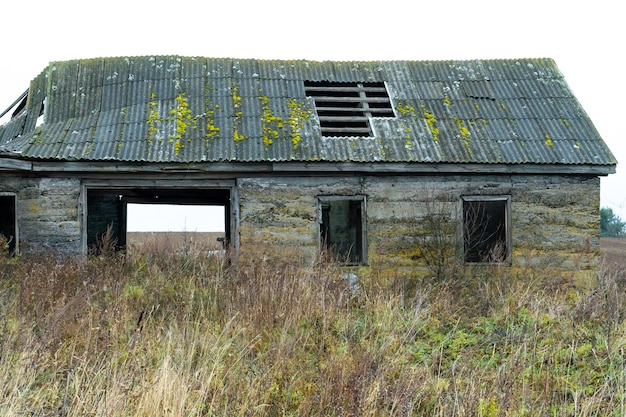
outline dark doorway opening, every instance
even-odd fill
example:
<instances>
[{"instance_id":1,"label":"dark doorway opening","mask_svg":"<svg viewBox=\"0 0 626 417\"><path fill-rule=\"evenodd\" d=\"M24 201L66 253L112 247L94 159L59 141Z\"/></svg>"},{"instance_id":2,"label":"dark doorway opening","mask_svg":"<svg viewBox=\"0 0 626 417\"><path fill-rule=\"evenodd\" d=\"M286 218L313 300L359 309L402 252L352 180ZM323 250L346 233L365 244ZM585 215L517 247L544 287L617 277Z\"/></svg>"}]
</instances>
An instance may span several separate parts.
<instances>
[{"instance_id":1,"label":"dark doorway opening","mask_svg":"<svg viewBox=\"0 0 626 417\"><path fill-rule=\"evenodd\" d=\"M6 241L9 254L15 254L17 247L16 205L16 197L13 195L0 195L0 235L2 235Z\"/></svg>"}]
</instances>

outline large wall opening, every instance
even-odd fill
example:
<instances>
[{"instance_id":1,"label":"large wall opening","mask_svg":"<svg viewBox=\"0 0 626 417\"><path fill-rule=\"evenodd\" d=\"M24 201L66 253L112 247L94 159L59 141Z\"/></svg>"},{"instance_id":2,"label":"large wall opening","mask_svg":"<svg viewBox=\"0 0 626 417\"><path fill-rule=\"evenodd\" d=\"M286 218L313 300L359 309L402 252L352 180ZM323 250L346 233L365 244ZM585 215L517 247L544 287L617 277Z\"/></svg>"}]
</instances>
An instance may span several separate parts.
<instances>
[{"instance_id":1,"label":"large wall opening","mask_svg":"<svg viewBox=\"0 0 626 417\"><path fill-rule=\"evenodd\" d=\"M132 203L126 203L126 222L127 226L126 239L126 245L128 249L146 249L146 247L161 248L166 247L181 248L185 251L191 250L205 252L214 252L224 249L227 242L225 232L226 228L227 206L220 205Z\"/></svg>"},{"instance_id":2,"label":"large wall opening","mask_svg":"<svg viewBox=\"0 0 626 417\"><path fill-rule=\"evenodd\" d=\"M225 205L194 205L172 204L130 203L127 206L127 232L192 232L196 233L209 232L225 232Z\"/></svg>"},{"instance_id":3,"label":"large wall opening","mask_svg":"<svg viewBox=\"0 0 626 417\"><path fill-rule=\"evenodd\" d=\"M226 249L232 241L231 236L233 227L230 198L230 189L188 189L126 188L122 189L87 189L87 224L86 237L88 250L93 251L102 245L103 238L108 234L118 250L127 250L146 245L168 245L174 247L187 248L191 245L202 250L217 250Z\"/></svg>"}]
</instances>

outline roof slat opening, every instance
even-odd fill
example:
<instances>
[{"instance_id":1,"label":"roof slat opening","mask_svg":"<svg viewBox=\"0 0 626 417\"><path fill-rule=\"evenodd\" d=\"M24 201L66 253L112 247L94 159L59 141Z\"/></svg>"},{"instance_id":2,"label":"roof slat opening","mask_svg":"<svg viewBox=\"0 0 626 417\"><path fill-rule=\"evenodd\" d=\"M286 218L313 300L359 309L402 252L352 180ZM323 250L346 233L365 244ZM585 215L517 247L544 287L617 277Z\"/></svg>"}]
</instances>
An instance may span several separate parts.
<instances>
[{"instance_id":1,"label":"roof slat opening","mask_svg":"<svg viewBox=\"0 0 626 417\"><path fill-rule=\"evenodd\" d=\"M306 95L314 99L316 110L319 118L322 135L327 137L340 136L374 136L369 122L371 117L396 117L384 82L358 82L304 81Z\"/></svg>"}]
</instances>

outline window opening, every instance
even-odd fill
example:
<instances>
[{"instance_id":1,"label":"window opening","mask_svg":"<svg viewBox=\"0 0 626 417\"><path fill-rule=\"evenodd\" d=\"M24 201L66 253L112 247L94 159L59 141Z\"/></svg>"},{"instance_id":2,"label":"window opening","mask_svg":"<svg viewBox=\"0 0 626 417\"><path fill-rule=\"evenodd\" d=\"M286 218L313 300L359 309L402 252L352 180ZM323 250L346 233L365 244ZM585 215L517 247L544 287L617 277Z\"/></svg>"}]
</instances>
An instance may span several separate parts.
<instances>
[{"instance_id":1,"label":"window opening","mask_svg":"<svg viewBox=\"0 0 626 417\"><path fill-rule=\"evenodd\" d=\"M504 263L509 261L511 248L509 224L509 197L463 197L463 206L464 260L467 263Z\"/></svg>"},{"instance_id":2,"label":"window opening","mask_svg":"<svg viewBox=\"0 0 626 417\"><path fill-rule=\"evenodd\" d=\"M16 199L15 195L0 195L0 234L3 238L3 244L7 244L8 254L15 254L18 247L17 244L17 235L16 212Z\"/></svg>"},{"instance_id":3,"label":"window opening","mask_svg":"<svg viewBox=\"0 0 626 417\"><path fill-rule=\"evenodd\" d=\"M396 117L384 82L360 82L304 81L306 96L313 97L323 136L335 137L342 136L373 136L370 121L370 117Z\"/></svg>"},{"instance_id":4,"label":"window opening","mask_svg":"<svg viewBox=\"0 0 626 417\"><path fill-rule=\"evenodd\" d=\"M327 255L338 261L351 265L361 265L366 263L365 213L365 201L364 197L343 198L319 197L320 245Z\"/></svg>"}]
</instances>

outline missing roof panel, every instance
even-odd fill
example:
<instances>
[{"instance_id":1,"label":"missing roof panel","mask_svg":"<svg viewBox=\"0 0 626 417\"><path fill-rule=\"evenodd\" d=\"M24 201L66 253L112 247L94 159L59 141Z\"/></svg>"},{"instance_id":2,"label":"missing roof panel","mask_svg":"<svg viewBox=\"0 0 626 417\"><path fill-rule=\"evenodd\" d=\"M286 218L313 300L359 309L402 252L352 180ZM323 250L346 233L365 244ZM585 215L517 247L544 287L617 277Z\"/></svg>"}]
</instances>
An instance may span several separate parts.
<instances>
[{"instance_id":1,"label":"missing roof panel","mask_svg":"<svg viewBox=\"0 0 626 417\"><path fill-rule=\"evenodd\" d=\"M476 80L472 81L462 81L461 85L466 96L471 98L480 99L486 99L495 100L496 96L492 89L491 85L489 80Z\"/></svg>"},{"instance_id":2,"label":"missing roof panel","mask_svg":"<svg viewBox=\"0 0 626 417\"><path fill-rule=\"evenodd\" d=\"M11 117L12 119L18 115L23 112L25 108L27 103L28 95L29 90L28 89L18 97L7 109L0 113L0 119L6 114L13 110Z\"/></svg>"},{"instance_id":3,"label":"missing roof panel","mask_svg":"<svg viewBox=\"0 0 626 417\"><path fill-rule=\"evenodd\" d=\"M306 96L313 97L323 136L335 137L340 136L373 136L370 124L370 117L395 117L391 102L384 83L380 82L358 82L304 81Z\"/></svg>"}]
</instances>

